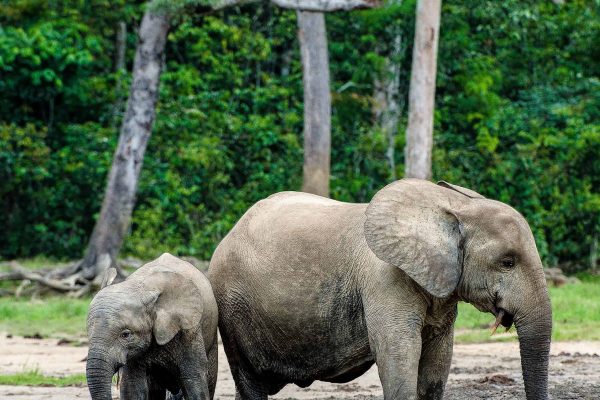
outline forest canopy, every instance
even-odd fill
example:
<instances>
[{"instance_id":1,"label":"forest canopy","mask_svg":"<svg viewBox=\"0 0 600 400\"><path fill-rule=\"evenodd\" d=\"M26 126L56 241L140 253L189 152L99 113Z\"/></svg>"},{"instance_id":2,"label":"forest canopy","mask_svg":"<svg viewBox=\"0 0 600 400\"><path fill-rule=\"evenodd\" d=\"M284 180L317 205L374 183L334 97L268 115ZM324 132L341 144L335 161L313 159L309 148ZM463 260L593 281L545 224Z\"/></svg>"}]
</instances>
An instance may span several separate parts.
<instances>
[{"instance_id":1,"label":"forest canopy","mask_svg":"<svg viewBox=\"0 0 600 400\"><path fill-rule=\"evenodd\" d=\"M459 184L512 205L528 219L545 265L561 264L570 273L589 268L598 251L600 227L600 3L589 1L480 1L476 3L460 0L443 3L439 47L433 156L433 178ZM165 251L208 259L217 244L250 205L278 190L300 190L302 177L302 75L297 38L296 13L259 2L206 15L191 7L177 16L168 37L155 124L146 154L130 233L122 252L149 259ZM136 35L145 3L121 0L69 1L53 2L29 0L17 2L0 2L0 205L4 223L0 235L0 258L30 257L41 254L58 258L81 258L99 210L129 87ZM405 0L399 5L369 10L327 14L332 100L331 197L345 201L366 202L393 177L385 156L387 141L373 117L374 83L391 51L392 35L400 34L402 50L399 54L401 116L395 143L395 176L403 176L407 102L413 38L415 1ZM117 29L122 21L127 25L126 70L115 69Z\"/></svg>"}]
</instances>

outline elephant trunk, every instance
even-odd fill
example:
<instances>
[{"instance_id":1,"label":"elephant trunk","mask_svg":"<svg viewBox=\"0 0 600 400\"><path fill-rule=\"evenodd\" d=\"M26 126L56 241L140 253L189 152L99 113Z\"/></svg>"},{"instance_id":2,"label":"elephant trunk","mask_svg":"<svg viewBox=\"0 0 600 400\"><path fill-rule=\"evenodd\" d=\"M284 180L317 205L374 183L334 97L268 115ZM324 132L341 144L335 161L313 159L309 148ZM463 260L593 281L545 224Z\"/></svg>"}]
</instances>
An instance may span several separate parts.
<instances>
[{"instance_id":1,"label":"elephant trunk","mask_svg":"<svg viewBox=\"0 0 600 400\"><path fill-rule=\"evenodd\" d=\"M548 375L549 357L552 327L552 313L549 298L546 298L536 304L535 311L521 318L516 317L515 322L519 339L522 370L526 396L527 400L548 400Z\"/></svg>"},{"instance_id":2,"label":"elephant trunk","mask_svg":"<svg viewBox=\"0 0 600 400\"><path fill-rule=\"evenodd\" d=\"M92 400L112 400L111 388L112 384L112 378L115 372L115 366L113 362L111 362L105 353L99 350L89 349L86 367L86 375L88 387Z\"/></svg>"}]
</instances>

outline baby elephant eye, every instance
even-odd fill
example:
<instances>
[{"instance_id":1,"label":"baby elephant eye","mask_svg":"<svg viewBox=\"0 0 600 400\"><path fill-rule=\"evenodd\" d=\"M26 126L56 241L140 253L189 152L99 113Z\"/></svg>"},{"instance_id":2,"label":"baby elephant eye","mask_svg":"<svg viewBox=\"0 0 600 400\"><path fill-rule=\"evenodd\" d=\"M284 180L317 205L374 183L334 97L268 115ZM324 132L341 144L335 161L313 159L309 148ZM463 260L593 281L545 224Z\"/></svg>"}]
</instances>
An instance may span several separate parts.
<instances>
[{"instance_id":1,"label":"baby elephant eye","mask_svg":"<svg viewBox=\"0 0 600 400\"><path fill-rule=\"evenodd\" d=\"M502 266L506 268L510 268L514 267L515 263L515 261L514 257L506 257L502 259Z\"/></svg>"},{"instance_id":2,"label":"baby elephant eye","mask_svg":"<svg viewBox=\"0 0 600 400\"><path fill-rule=\"evenodd\" d=\"M129 330L125 330L121 333L120 337L123 339L128 339L132 336L132 332Z\"/></svg>"}]
</instances>

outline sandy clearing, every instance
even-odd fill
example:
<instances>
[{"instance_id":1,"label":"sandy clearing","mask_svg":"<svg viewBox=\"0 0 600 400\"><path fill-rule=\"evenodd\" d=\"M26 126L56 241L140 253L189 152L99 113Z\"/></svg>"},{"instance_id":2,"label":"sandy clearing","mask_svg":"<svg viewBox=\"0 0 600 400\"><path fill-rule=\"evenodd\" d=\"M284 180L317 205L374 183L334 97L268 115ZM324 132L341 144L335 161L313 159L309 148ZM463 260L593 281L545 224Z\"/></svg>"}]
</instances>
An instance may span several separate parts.
<instances>
[{"instance_id":1,"label":"sandy clearing","mask_svg":"<svg viewBox=\"0 0 600 400\"><path fill-rule=\"evenodd\" d=\"M453 400L480 399L492 400L524 398L520 368L518 344L511 342L462 345L455 345L453 361L445 398ZM600 399L600 342L558 342L553 344L551 354L550 390L554 399ZM10 338L0 335L0 375L35 369L46 375L61 376L85 372L86 347L75 347L67 345L58 345L56 339L40 339ZM342 399L371 400L382 399L382 392L376 366L354 381L344 384L314 383L310 387L302 389L294 385L288 385L280 393L270 398L303 400L322 399ZM22 387L0 386L0 398L14 400L54 400L88 398L87 388ZM235 388L222 347L220 347L219 377L215 399L234 399Z\"/></svg>"}]
</instances>

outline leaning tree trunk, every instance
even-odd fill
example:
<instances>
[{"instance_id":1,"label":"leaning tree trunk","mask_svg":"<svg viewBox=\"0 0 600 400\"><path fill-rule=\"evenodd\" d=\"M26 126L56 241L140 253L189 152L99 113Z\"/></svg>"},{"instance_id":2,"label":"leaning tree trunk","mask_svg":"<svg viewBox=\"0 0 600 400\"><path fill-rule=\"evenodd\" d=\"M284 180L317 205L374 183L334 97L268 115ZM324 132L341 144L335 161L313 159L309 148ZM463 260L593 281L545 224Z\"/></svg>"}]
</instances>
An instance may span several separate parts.
<instances>
[{"instance_id":1,"label":"leaning tree trunk","mask_svg":"<svg viewBox=\"0 0 600 400\"><path fill-rule=\"evenodd\" d=\"M330 150L331 144L331 103L327 41L324 14L319 12L305 11L297 11L300 47L303 70L304 100L304 158L302 191L317 194L323 196L329 196Z\"/></svg>"},{"instance_id":2,"label":"leaning tree trunk","mask_svg":"<svg viewBox=\"0 0 600 400\"><path fill-rule=\"evenodd\" d=\"M414 178L427 179L431 178L431 157L433 141L433 120L437 59L441 4L441 0L418 0L417 4L415 34L409 94L409 112L408 125L406 133L405 176Z\"/></svg>"},{"instance_id":3,"label":"leaning tree trunk","mask_svg":"<svg viewBox=\"0 0 600 400\"><path fill-rule=\"evenodd\" d=\"M155 109L158 98L158 90L162 60L169 24L169 16L146 11L142 20L139 31L139 41L136 51L133 70L133 79L125 117L122 123L118 145L113 158L100 214L95 226L84 258L81 265L84 278L93 279L102 275L105 269L110 266L117 267L116 258L130 224L132 210L134 206L139 176L147 143L150 136L155 116Z\"/></svg>"}]
</instances>

